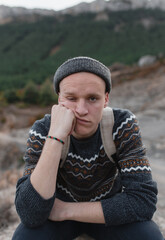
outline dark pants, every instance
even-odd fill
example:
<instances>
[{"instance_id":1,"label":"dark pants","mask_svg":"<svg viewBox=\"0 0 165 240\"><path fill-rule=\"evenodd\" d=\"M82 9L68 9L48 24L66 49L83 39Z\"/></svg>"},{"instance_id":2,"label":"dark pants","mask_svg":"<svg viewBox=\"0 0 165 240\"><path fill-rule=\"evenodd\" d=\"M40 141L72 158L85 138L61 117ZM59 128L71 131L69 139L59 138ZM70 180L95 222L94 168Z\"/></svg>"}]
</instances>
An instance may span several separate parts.
<instances>
[{"instance_id":1,"label":"dark pants","mask_svg":"<svg viewBox=\"0 0 165 240\"><path fill-rule=\"evenodd\" d=\"M51 240L72 240L82 234L86 234L92 237L96 240L164 240L164 239L157 225L152 221L140 222L129 224L122 225L118 226L113 226L107 227L103 224L97 224L81 223L72 221L56 222L48 221L43 225L36 228L28 228L22 224L19 225L14 234L12 240Z\"/></svg>"}]
</instances>

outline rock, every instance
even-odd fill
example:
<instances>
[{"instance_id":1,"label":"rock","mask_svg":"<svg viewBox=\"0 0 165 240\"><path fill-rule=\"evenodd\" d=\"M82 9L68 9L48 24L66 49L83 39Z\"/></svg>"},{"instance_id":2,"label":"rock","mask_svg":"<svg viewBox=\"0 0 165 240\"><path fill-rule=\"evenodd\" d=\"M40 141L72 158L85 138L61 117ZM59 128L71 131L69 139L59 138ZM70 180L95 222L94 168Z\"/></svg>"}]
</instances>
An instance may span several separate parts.
<instances>
[{"instance_id":1,"label":"rock","mask_svg":"<svg viewBox=\"0 0 165 240\"><path fill-rule=\"evenodd\" d=\"M19 169L15 169L3 171L0 171L0 190L6 189L11 186L16 186L16 184L18 180L22 175L23 173L23 169L21 168Z\"/></svg>"},{"instance_id":2,"label":"rock","mask_svg":"<svg viewBox=\"0 0 165 240\"><path fill-rule=\"evenodd\" d=\"M1 180L0 178L0 190L4 189L8 187L8 183L6 178L2 178Z\"/></svg>"},{"instance_id":3,"label":"rock","mask_svg":"<svg viewBox=\"0 0 165 240\"><path fill-rule=\"evenodd\" d=\"M138 62L138 65L141 67L150 65L156 62L157 59L156 56L147 55L142 57L141 57Z\"/></svg>"},{"instance_id":4,"label":"rock","mask_svg":"<svg viewBox=\"0 0 165 240\"><path fill-rule=\"evenodd\" d=\"M112 64L110 68L110 71L113 72L117 71L121 71L127 68L128 67L124 64L119 62L115 62L117 63Z\"/></svg>"},{"instance_id":5,"label":"rock","mask_svg":"<svg viewBox=\"0 0 165 240\"><path fill-rule=\"evenodd\" d=\"M9 184L7 188L0 191L0 230L3 229L7 228L11 224L19 221L19 218L16 212L14 204L15 192L15 186L11 186L10 188Z\"/></svg>"},{"instance_id":6,"label":"rock","mask_svg":"<svg viewBox=\"0 0 165 240\"><path fill-rule=\"evenodd\" d=\"M13 130L9 133L4 133L0 132L0 166L1 170L10 169L14 167L18 167L19 165L23 163L23 157L26 147L26 143L28 136L29 128L25 128L27 129L22 129L18 130L18 129Z\"/></svg>"},{"instance_id":7,"label":"rock","mask_svg":"<svg viewBox=\"0 0 165 240\"><path fill-rule=\"evenodd\" d=\"M107 13L101 12L97 14L95 20L96 21L108 21L109 19L109 17Z\"/></svg>"},{"instance_id":8,"label":"rock","mask_svg":"<svg viewBox=\"0 0 165 240\"><path fill-rule=\"evenodd\" d=\"M148 30L156 24L156 20L155 22L154 18L149 18L145 17L147 18L142 18L140 21L140 22L144 28Z\"/></svg>"},{"instance_id":9,"label":"rock","mask_svg":"<svg viewBox=\"0 0 165 240\"><path fill-rule=\"evenodd\" d=\"M0 134L0 166L1 170L10 168L17 167L19 166L19 162L21 162L23 157L24 152L26 147L26 141L21 139L17 139L8 135L1 133Z\"/></svg>"}]
</instances>

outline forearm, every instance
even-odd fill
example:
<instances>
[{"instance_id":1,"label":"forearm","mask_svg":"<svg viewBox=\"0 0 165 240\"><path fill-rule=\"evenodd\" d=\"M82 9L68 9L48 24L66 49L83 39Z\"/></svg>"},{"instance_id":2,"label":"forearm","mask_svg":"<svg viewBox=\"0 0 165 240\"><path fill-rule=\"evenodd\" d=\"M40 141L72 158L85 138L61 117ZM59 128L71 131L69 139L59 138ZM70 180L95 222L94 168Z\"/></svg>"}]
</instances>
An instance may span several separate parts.
<instances>
[{"instance_id":1,"label":"forearm","mask_svg":"<svg viewBox=\"0 0 165 240\"><path fill-rule=\"evenodd\" d=\"M35 189L44 199L48 199L52 197L54 195L56 183L57 174L61 153L62 149L62 145L60 142L52 140L53 139L47 139L44 146L42 153L36 167L31 175L31 183Z\"/></svg>"},{"instance_id":2,"label":"forearm","mask_svg":"<svg viewBox=\"0 0 165 240\"><path fill-rule=\"evenodd\" d=\"M71 220L82 222L95 223L105 223L105 221L101 204L100 202L82 202L80 203L71 203L70 209L69 212Z\"/></svg>"},{"instance_id":3,"label":"forearm","mask_svg":"<svg viewBox=\"0 0 165 240\"><path fill-rule=\"evenodd\" d=\"M48 199L54 195L56 183L57 173L59 165L62 149L63 144L60 142L47 138L42 153L36 167L33 172L31 176L31 182L33 186L36 190L43 198ZM49 131L48 135L50 135L58 138L64 141L67 137L71 130L74 119L74 113L70 110L62 106L58 105L54 105L52 108L51 117L51 122Z\"/></svg>"},{"instance_id":4,"label":"forearm","mask_svg":"<svg viewBox=\"0 0 165 240\"><path fill-rule=\"evenodd\" d=\"M49 218L50 220L55 221L59 221L70 220L82 222L95 223L105 223L102 207L100 202L64 202L58 199L56 199L50 215Z\"/></svg>"}]
</instances>

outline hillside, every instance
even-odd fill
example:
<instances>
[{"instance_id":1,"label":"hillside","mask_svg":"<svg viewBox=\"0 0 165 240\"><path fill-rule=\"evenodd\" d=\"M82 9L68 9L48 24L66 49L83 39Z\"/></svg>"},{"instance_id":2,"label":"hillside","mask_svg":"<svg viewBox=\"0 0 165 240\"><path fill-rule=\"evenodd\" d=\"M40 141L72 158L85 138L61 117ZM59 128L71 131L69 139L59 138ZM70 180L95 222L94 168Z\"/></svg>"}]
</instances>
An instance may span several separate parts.
<instances>
[{"instance_id":1,"label":"hillside","mask_svg":"<svg viewBox=\"0 0 165 240\"><path fill-rule=\"evenodd\" d=\"M16 21L0 26L0 90L4 90L10 88L23 88L27 82L31 80L40 85L46 78L51 78L59 65L68 58L80 55L85 55L93 57L103 62L105 65L110 66L115 62L121 62L127 64L132 64L137 62L140 57L147 54L157 55L165 53L165 34L164 30L165 26L165 15L163 11L159 10L148 10L141 9L137 10L113 12L106 11L102 13L85 13L74 16L68 15L61 15L57 17L45 17L35 22L28 22Z\"/></svg>"}]
</instances>

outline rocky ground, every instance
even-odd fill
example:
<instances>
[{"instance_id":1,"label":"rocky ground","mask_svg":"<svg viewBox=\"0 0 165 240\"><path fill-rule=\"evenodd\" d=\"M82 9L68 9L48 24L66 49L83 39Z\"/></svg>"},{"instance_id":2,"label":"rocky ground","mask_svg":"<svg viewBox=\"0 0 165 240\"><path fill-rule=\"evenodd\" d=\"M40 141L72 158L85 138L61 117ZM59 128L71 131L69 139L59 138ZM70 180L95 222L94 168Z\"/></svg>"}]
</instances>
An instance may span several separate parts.
<instances>
[{"instance_id":1,"label":"rocky ground","mask_svg":"<svg viewBox=\"0 0 165 240\"><path fill-rule=\"evenodd\" d=\"M159 191L158 197L157 210L154 216L154 219L160 227L160 229L165 237L165 189L164 185L165 177L164 173L165 173L165 121L165 65L156 63L149 67L141 68L137 72L138 66L135 71L132 69L130 70L125 68L121 71L117 71L114 73L119 82L113 89L110 100L110 104L115 107L127 108L134 112L138 119L142 133L143 141L146 146L152 169L153 179L157 182ZM125 77L127 80L127 82L122 81L122 84L119 80L122 76L122 71L124 71Z\"/></svg>"},{"instance_id":2,"label":"rocky ground","mask_svg":"<svg viewBox=\"0 0 165 240\"><path fill-rule=\"evenodd\" d=\"M135 66L129 67L117 64L112 67L113 90L111 94L110 105L114 107L118 107L127 108L134 112L138 118L144 142L147 147L153 174L153 178L157 181L159 190L157 208L154 218L155 222L159 225L162 232L165 237L165 192L164 183L165 179L164 175L165 171L165 161L164 157L165 153L165 82L165 64L162 62L158 62L148 67L139 67ZM25 145L28 134L29 127L36 119L41 117L46 112L50 112L49 108L42 109L34 108L21 109L13 105L4 108L0 108L0 180L0 240L10 240L15 228L19 224L19 219L15 211L14 203L15 189L15 185L22 172L22 156L25 149ZM89 239L86 235L78 239L80 240Z\"/></svg>"}]
</instances>

